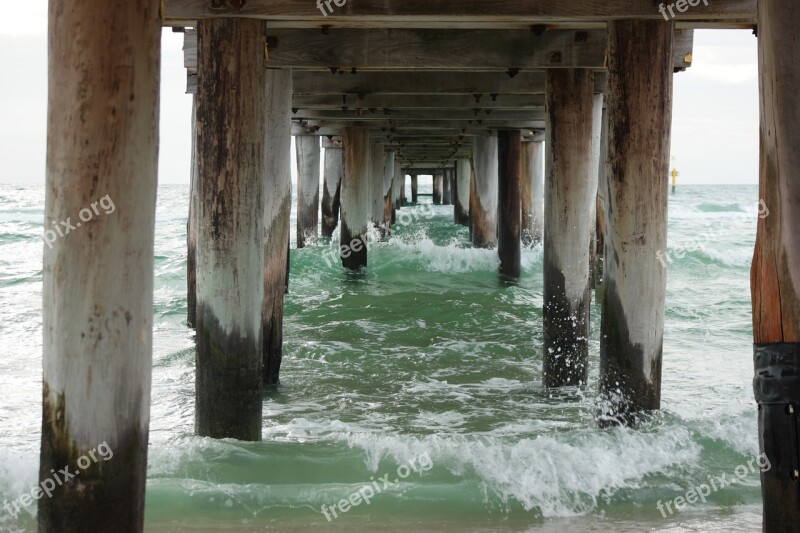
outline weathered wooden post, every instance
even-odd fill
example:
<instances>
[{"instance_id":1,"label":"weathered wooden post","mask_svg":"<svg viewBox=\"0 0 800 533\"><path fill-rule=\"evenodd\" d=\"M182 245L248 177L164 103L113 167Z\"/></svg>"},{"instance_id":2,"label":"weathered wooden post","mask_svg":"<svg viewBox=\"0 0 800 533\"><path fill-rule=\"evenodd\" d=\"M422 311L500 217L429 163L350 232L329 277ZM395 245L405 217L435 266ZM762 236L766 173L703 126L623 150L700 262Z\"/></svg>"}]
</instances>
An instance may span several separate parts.
<instances>
[{"instance_id":1,"label":"weathered wooden post","mask_svg":"<svg viewBox=\"0 0 800 533\"><path fill-rule=\"evenodd\" d=\"M411 184L412 202L415 206L418 202L418 174L411 174Z\"/></svg>"},{"instance_id":2,"label":"weathered wooden post","mask_svg":"<svg viewBox=\"0 0 800 533\"><path fill-rule=\"evenodd\" d=\"M589 245L591 229L595 220L588 218L596 198L596 174L591 167L592 153L594 74L589 69L550 69L546 76L546 140L547 162L545 190L544 287L544 383L546 387L583 386L587 382L589 312L591 300Z\"/></svg>"},{"instance_id":3,"label":"weathered wooden post","mask_svg":"<svg viewBox=\"0 0 800 533\"><path fill-rule=\"evenodd\" d=\"M597 192L599 180L599 169L601 157L601 135L604 98L602 92L593 96L592 141L592 148L590 166L590 172L592 191L589 191L593 198L589 217L590 221L590 230L589 249L590 261L589 265L590 285L593 289L597 283L595 278L597 259Z\"/></svg>"},{"instance_id":4,"label":"weathered wooden post","mask_svg":"<svg viewBox=\"0 0 800 533\"><path fill-rule=\"evenodd\" d=\"M473 246L480 248L494 248L497 242L497 214L498 192L498 144L496 135L480 135L473 138L473 170L474 202L471 206L470 215L472 231L471 233Z\"/></svg>"},{"instance_id":5,"label":"weathered wooden post","mask_svg":"<svg viewBox=\"0 0 800 533\"><path fill-rule=\"evenodd\" d=\"M543 141L533 141L533 171L532 186L533 202L532 231L532 244L536 244L541 243L544 235L544 225L545 207L544 203L545 191L545 146Z\"/></svg>"},{"instance_id":6,"label":"weathered wooden post","mask_svg":"<svg viewBox=\"0 0 800 533\"><path fill-rule=\"evenodd\" d=\"M341 138L329 139L325 137L322 141L325 150L324 161L324 178L322 208L322 220L321 233L323 237L331 238L338 224L340 203L340 186L343 168Z\"/></svg>"},{"instance_id":7,"label":"weathered wooden post","mask_svg":"<svg viewBox=\"0 0 800 533\"><path fill-rule=\"evenodd\" d=\"M192 137L191 152L190 175L189 210L187 221L187 326L194 328L196 321L196 252L197 230L197 216L199 208L199 198L197 180L196 137L197 133L196 118L196 100L193 94L192 99L192 119L191 131Z\"/></svg>"},{"instance_id":8,"label":"weathered wooden post","mask_svg":"<svg viewBox=\"0 0 800 533\"><path fill-rule=\"evenodd\" d=\"M456 188L454 212L454 217L455 223L460 225L469 226L469 203L471 187L471 168L469 158L461 158L457 160L456 180L457 182Z\"/></svg>"},{"instance_id":9,"label":"weathered wooden post","mask_svg":"<svg viewBox=\"0 0 800 533\"><path fill-rule=\"evenodd\" d=\"M392 224L396 224L396 213L402 206L402 198L401 198L404 174L398 162L396 161L394 171L395 169L392 186L393 201L392 208Z\"/></svg>"},{"instance_id":10,"label":"weathered wooden post","mask_svg":"<svg viewBox=\"0 0 800 533\"><path fill-rule=\"evenodd\" d=\"M605 231L606 209L606 196L607 192L606 175L606 157L608 153L608 141L607 136L608 128L607 111L604 107L602 114L601 122L600 157L598 175L598 192L596 204L597 219L596 226L596 256L594 268L595 292L596 303L601 303L603 296L602 282L603 274L603 262Z\"/></svg>"},{"instance_id":11,"label":"weathered wooden post","mask_svg":"<svg viewBox=\"0 0 800 533\"><path fill-rule=\"evenodd\" d=\"M152 353L153 258L157 172L161 25L156 4L141 0L119 3L65 0L49 4L49 89L45 205L46 228L51 228L52 221L69 225L61 237L52 229L46 229L43 267L43 407L39 480L52 482L53 471L75 470L82 455L103 445L113 452L113 457L82 470L78 479L65 481L38 502L38 530L44 532L143 531L150 404Z\"/></svg>"},{"instance_id":12,"label":"weathered wooden post","mask_svg":"<svg viewBox=\"0 0 800 533\"><path fill-rule=\"evenodd\" d=\"M396 152L390 151L384 155L382 189L383 199L383 213L382 222L387 229L393 224L393 210L394 202L393 183L395 176L395 158Z\"/></svg>"},{"instance_id":13,"label":"weathered wooden post","mask_svg":"<svg viewBox=\"0 0 800 533\"><path fill-rule=\"evenodd\" d=\"M797 97L800 87L800 42L797 37L800 20L800 11L794 0L760 0L758 4L758 24L761 126L760 197L766 207L760 215L751 274L755 369L754 390L757 403L760 452L766 455L771 468L761 473L763 504L763 532L778 533L796 531L800 522L800 481L798 413L800 406L800 388L797 383L800 372L800 228L800 107Z\"/></svg>"},{"instance_id":14,"label":"weathered wooden post","mask_svg":"<svg viewBox=\"0 0 800 533\"><path fill-rule=\"evenodd\" d=\"M432 181L433 188L432 192L433 196L432 198L433 204L438 205L442 205L443 185L443 173L440 171L438 171L433 174L433 183Z\"/></svg>"},{"instance_id":15,"label":"weathered wooden post","mask_svg":"<svg viewBox=\"0 0 800 533\"><path fill-rule=\"evenodd\" d=\"M340 256L344 267L353 270L367 266L367 233L370 220L372 203L370 190L371 170L369 130L365 128L345 128L343 142L344 173L342 177L341 194L341 243Z\"/></svg>"},{"instance_id":16,"label":"weathered wooden post","mask_svg":"<svg viewBox=\"0 0 800 533\"><path fill-rule=\"evenodd\" d=\"M608 405L605 413L600 414L599 424L635 423L635 412L660 409L661 370L666 274L657 257L667 246L667 188L665 182L668 170L671 121L674 24L660 20L615 20L609 22L609 38L607 194L607 217L604 272L605 297L602 304L600 390Z\"/></svg>"},{"instance_id":17,"label":"weathered wooden post","mask_svg":"<svg viewBox=\"0 0 800 533\"><path fill-rule=\"evenodd\" d=\"M318 136L303 135L295 137L297 169L297 248L304 248L307 241L313 244L317 240L319 216L319 179L321 159L320 140Z\"/></svg>"},{"instance_id":18,"label":"weathered wooden post","mask_svg":"<svg viewBox=\"0 0 800 533\"><path fill-rule=\"evenodd\" d=\"M452 205L452 171L449 169L444 169L442 176L442 205Z\"/></svg>"},{"instance_id":19,"label":"weathered wooden post","mask_svg":"<svg viewBox=\"0 0 800 533\"><path fill-rule=\"evenodd\" d=\"M519 278L521 266L521 244L520 233L521 213L520 188L522 165L522 140L521 133L517 130L500 130L498 134L498 194L499 198L498 215L498 252L500 260L500 272L503 276L513 279Z\"/></svg>"},{"instance_id":20,"label":"weathered wooden post","mask_svg":"<svg viewBox=\"0 0 800 533\"><path fill-rule=\"evenodd\" d=\"M291 199L291 135L292 71L288 69L266 69L267 100L265 138L266 147L265 202L264 227L264 270L263 274L264 294L262 310L263 352L263 383L273 387L279 385L279 374L282 357L283 314L284 296L288 291L290 258L289 251Z\"/></svg>"},{"instance_id":21,"label":"weathered wooden post","mask_svg":"<svg viewBox=\"0 0 800 533\"><path fill-rule=\"evenodd\" d=\"M263 238L265 153L264 124L266 120L266 73L263 49L265 25L263 21L244 19L209 19L198 22L198 90L197 94L199 214L197 266L198 277L195 431L202 436L256 440L261 438L262 392L262 339L261 316L264 294L262 272L264 267ZM220 49L235 50L233 54L219 54Z\"/></svg>"},{"instance_id":22,"label":"weathered wooden post","mask_svg":"<svg viewBox=\"0 0 800 533\"><path fill-rule=\"evenodd\" d=\"M398 205L398 210L405 206L408 202L406 194L406 179L408 172L404 169L401 168L399 177L400 181L399 183L400 187L399 194L400 195Z\"/></svg>"},{"instance_id":23,"label":"weathered wooden post","mask_svg":"<svg viewBox=\"0 0 800 533\"><path fill-rule=\"evenodd\" d=\"M383 179L385 160L385 154L384 145L380 143L370 143L370 164L369 169L371 200L371 221L375 227L380 227L383 221L384 206Z\"/></svg>"},{"instance_id":24,"label":"weathered wooden post","mask_svg":"<svg viewBox=\"0 0 800 533\"><path fill-rule=\"evenodd\" d=\"M533 230L534 202L533 191L535 156L535 147L533 141L524 141L522 148L522 166L520 188L521 210L521 243L527 247L533 245Z\"/></svg>"}]
</instances>

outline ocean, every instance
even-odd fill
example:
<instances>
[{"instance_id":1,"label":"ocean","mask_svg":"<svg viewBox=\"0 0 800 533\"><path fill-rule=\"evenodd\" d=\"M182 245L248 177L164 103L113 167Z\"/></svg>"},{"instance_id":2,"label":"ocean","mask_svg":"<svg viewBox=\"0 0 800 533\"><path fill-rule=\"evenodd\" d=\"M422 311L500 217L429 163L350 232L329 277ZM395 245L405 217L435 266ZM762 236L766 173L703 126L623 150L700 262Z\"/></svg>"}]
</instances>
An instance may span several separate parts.
<instances>
[{"instance_id":1,"label":"ocean","mask_svg":"<svg viewBox=\"0 0 800 533\"><path fill-rule=\"evenodd\" d=\"M661 412L636 429L598 429L594 421L599 361L600 310L592 305L589 386L585 389L545 390L542 386L542 246L522 250L522 278L514 285L499 280L496 251L471 249L467 229L452 224L452 206L409 206L388 240L370 245L368 272L352 275L327 258L336 242L295 249L293 211L290 291L286 300L281 388L264 394L262 442L250 443L194 437L194 333L186 325L186 244L187 186L163 185L159 187L155 246L154 359L146 511L146 531L464 531L468 532L659 531L759 531L761 519L759 472L751 467L758 450L756 407L752 391L752 338L749 275L758 211L757 186L681 186L669 199L669 247L664 256L668 271ZM35 504L13 517L1 506L37 485L41 413L43 186L0 186L0 532L35 531ZM674 499L709 488L701 500L676 507Z\"/></svg>"}]
</instances>

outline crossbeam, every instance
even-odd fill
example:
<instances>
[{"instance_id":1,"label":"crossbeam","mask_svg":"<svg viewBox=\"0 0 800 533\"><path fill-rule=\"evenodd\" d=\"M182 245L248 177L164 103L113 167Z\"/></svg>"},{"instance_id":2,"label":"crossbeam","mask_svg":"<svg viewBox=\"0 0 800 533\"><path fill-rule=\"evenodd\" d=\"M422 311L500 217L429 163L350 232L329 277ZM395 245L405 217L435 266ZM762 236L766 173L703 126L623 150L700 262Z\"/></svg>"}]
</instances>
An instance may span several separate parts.
<instances>
[{"instance_id":1,"label":"crossbeam","mask_svg":"<svg viewBox=\"0 0 800 533\"><path fill-rule=\"evenodd\" d=\"M664 15L658 10L658 3L647 0L496 0L481 2L465 2L461 0L383 0L379 2L346 1L341 7L329 2L329 8L319 8L313 0L250 0L246 2L227 0L162 0L163 25L189 26L198 19L222 17L252 17L270 20L275 26L290 27L321 27L344 26L367 28L418 27L422 24L437 28L482 28L489 24L499 28L517 28L521 26L554 25L580 27L591 25L604 25L611 19L662 19ZM714 0L681 10L673 9L675 21L688 28L741 28L755 25L757 15L756 0Z\"/></svg>"}]
</instances>

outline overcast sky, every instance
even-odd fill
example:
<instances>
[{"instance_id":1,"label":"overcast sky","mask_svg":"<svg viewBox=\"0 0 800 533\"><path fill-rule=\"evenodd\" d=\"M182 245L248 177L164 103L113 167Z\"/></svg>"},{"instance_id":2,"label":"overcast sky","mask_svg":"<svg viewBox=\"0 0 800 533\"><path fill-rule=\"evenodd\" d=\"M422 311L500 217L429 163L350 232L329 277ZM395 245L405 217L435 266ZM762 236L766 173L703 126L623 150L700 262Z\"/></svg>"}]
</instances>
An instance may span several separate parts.
<instances>
[{"instance_id":1,"label":"overcast sky","mask_svg":"<svg viewBox=\"0 0 800 533\"><path fill-rule=\"evenodd\" d=\"M757 41L750 31L740 30L716 31L699 29L695 33L694 62L691 68L675 77L672 153L683 184L716 183L758 183L758 120ZM4 15L0 21L0 67L5 74L0 89L0 182L13 183L44 184L45 165L47 74L46 32L47 26L47 1L29 0L24 3L10 3L4 6ZM159 178L160 183L188 183L190 140L190 112L191 96L185 94L185 71L182 65L182 34L175 34L166 28L162 40L162 73Z\"/></svg>"}]
</instances>

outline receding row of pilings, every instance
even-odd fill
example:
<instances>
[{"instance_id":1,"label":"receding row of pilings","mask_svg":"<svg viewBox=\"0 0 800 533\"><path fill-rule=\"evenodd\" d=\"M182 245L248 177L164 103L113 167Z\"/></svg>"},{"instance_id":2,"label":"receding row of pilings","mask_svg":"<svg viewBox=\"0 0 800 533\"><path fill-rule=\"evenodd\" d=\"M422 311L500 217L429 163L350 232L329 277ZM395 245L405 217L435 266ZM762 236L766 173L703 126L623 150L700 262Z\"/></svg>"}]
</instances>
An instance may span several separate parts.
<instances>
[{"instance_id":1,"label":"receding row of pilings","mask_svg":"<svg viewBox=\"0 0 800 533\"><path fill-rule=\"evenodd\" d=\"M38 503L39 531L142 531L150 409L153 315L153 259L157 181L160 31L159 7L146 0L117 3L64 0L50 14L49 89L46 220L66 220L106 194L115 200L115 214L96 218L43 250L43 398L40 481L49 480L53 471L79 464L80 456L106 442L115 458L82 471L79 480L66 481ZM197 136L191 209L195 230L197 361L197 431L204 435L259 439L263 384L277 381L289 224L291 74L264 68L264 21L228 18L198 22ZM666 185L671 111L672 23L626 19L609 22L606 177L600 197L604 199L605 292L601 331L601 389L614 399L612 415L659 408L665 277L655 253L666 246ZM761 447L772 467L762 474L765 532L793 532L800 521L798 422L800 359L800 154L800 41L796 38L800 17L795 0L760 0L758 15L761 123L760 195L771 211L759 221L752 275L755 381ZM553 232L561 225L557 177L574 184L572 173L591 166L589 118L596 110L583 73L566 70L547 76L579 101L567 107L557 94L548 94L549 141L546 196L556 195L545 215ZM492 194L509 189L508 166L490 164L498 152L527 161L527 146L519 157L509 135L474 139L470 205L473 241L493 242ZM345 129L340 182L342 236L363 236L373 216L369 181L370 149L367 130ZM568 251L576 262L566 263L558 246L547 254L547 320L556 324L569 308L578 323L586 292L587 241ZM571 370L546 373L574 382L585 371L578 358L562 353L557 365ZM566 347L582 354L581 330L568 329ZM594 221L585 217L567 230L587 239ZM336 196L332 176L328 198ZM353 267L363 263L354 251ZM575 200L589 203L582 191Z\"/></svg>"}]
</instances>

